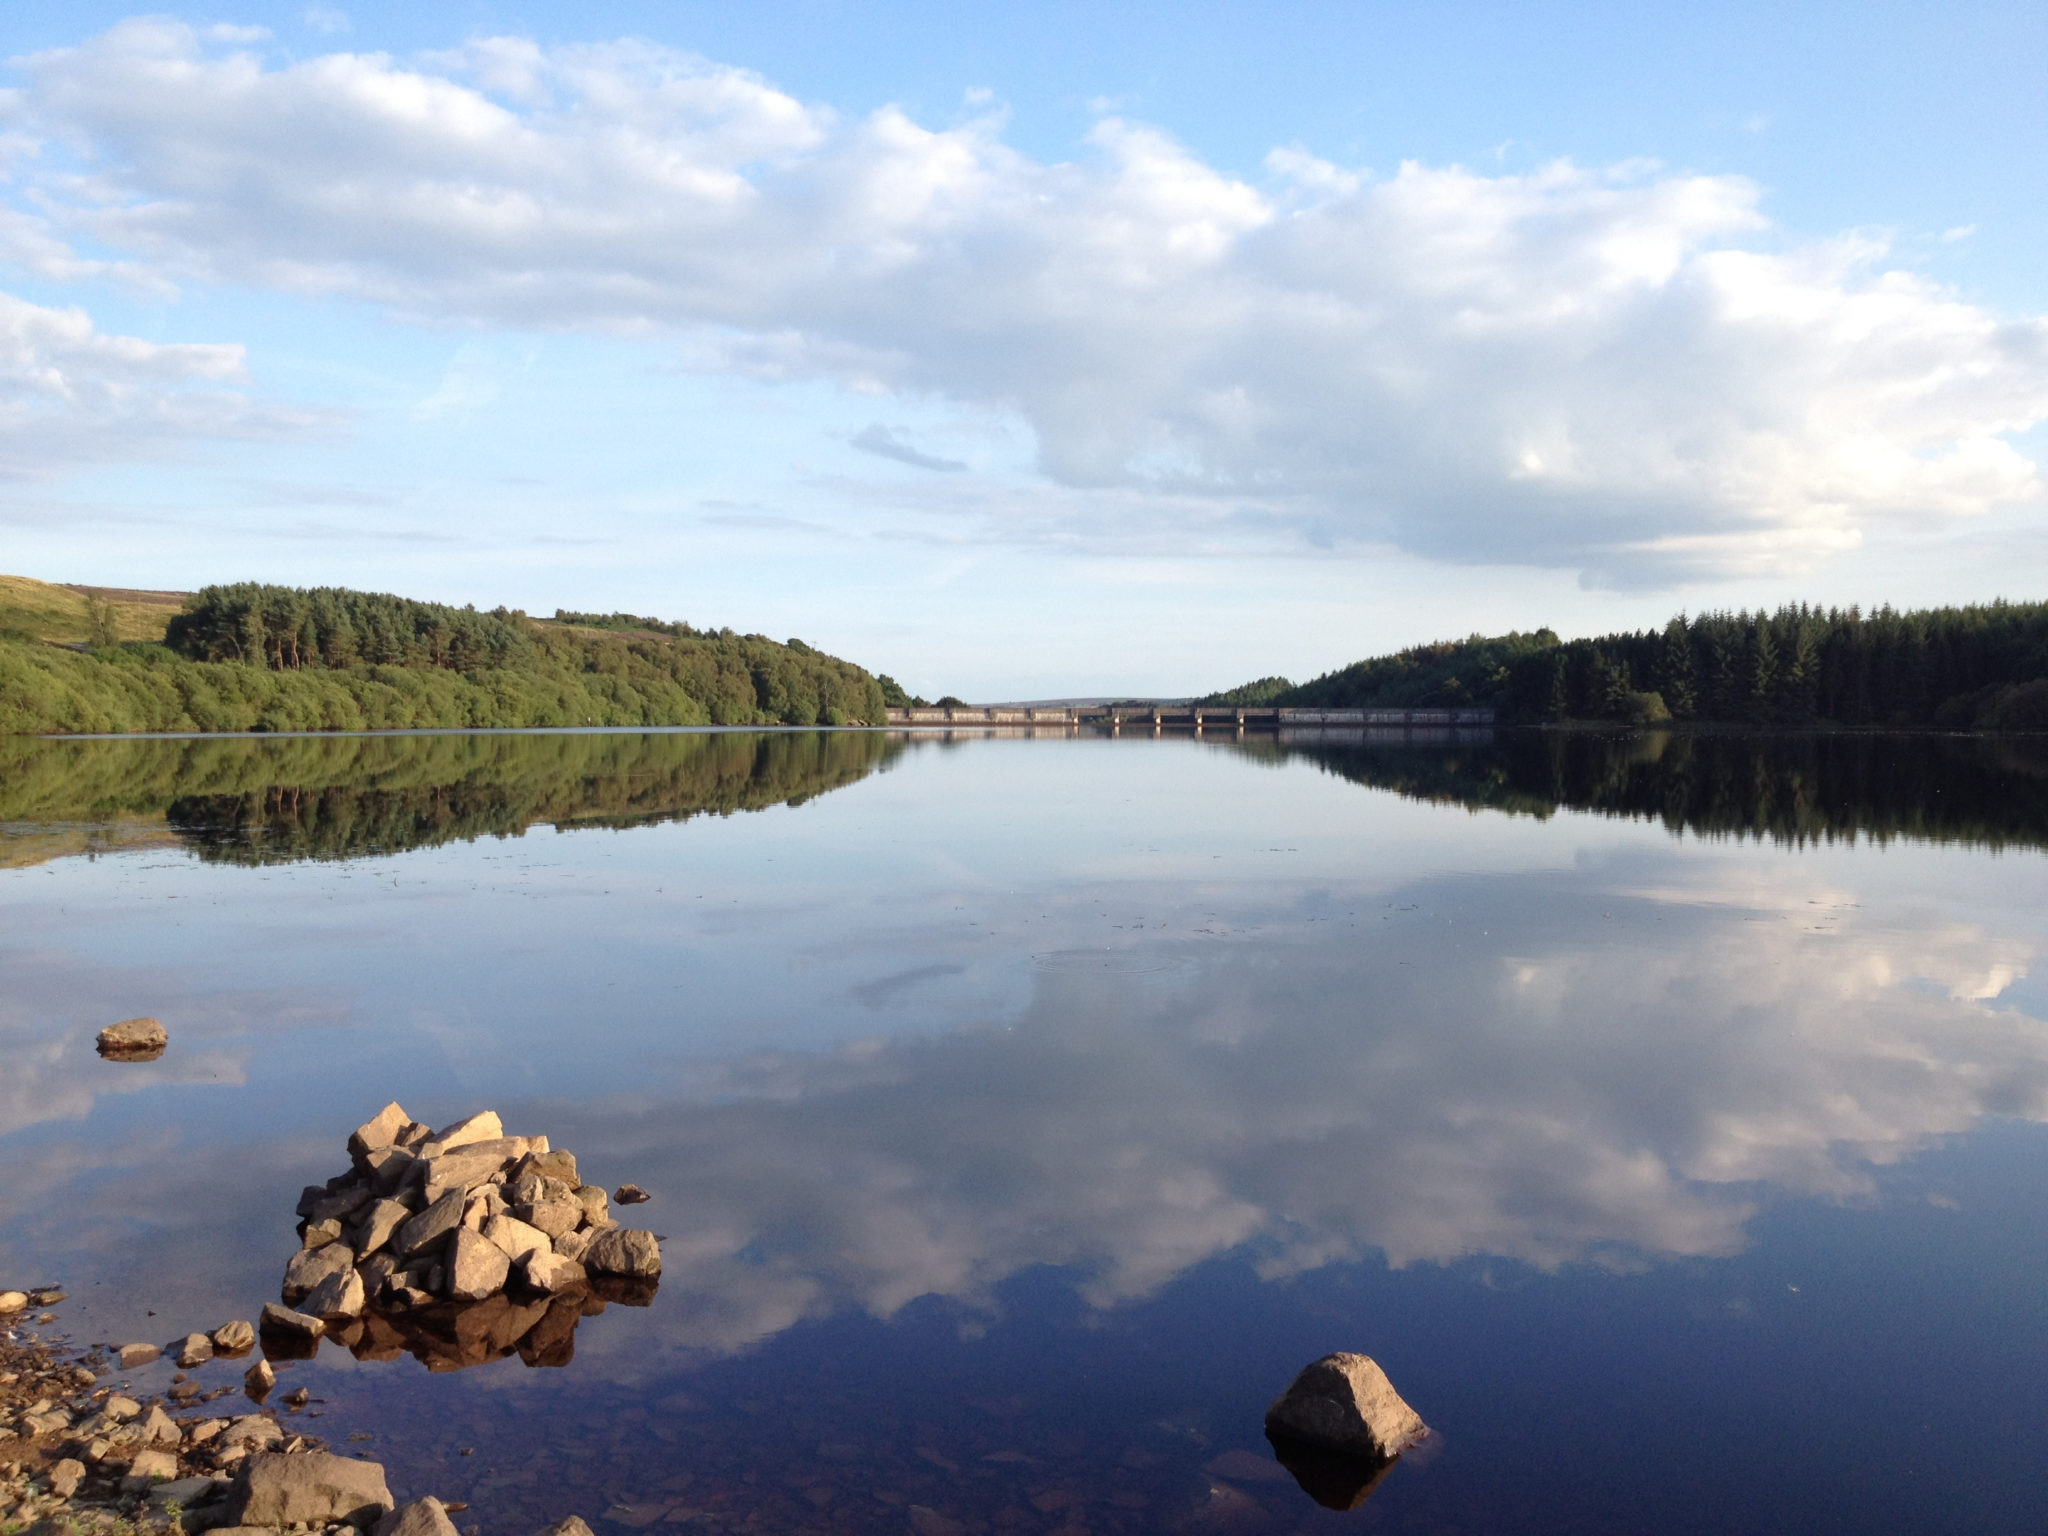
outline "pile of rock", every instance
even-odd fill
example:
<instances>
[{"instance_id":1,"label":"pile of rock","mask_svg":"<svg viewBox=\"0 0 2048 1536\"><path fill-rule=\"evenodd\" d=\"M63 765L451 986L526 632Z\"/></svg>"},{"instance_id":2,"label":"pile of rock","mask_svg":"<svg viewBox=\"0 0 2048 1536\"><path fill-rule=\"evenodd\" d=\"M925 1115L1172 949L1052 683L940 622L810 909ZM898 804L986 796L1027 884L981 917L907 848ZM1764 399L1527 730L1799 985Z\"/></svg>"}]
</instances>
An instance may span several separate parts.
<instances>
[{"instance_id":1,"label":"pile of rock","mask_svg":"<svg viewBox=\"0 0 2048 1536\"><path fill-rule=\"evenodd\" d=\"M414 1120L394 1101L349 1137L350 1169L323 1185L307 1187L299 1203L301 1249L287 1264L281 1295L288 1306L266 1305L261 1324L266 1355L276 1357L308 1352L322 1335L340 1333L352 1348L363 1336L406 1335L391 1319L453 1306L467 1308L505 1298L495 1311L512 1315L521 1301L545 1314L547 1300L585 1296L643 1302L661 1273L657 1236L613 1222L605 1190L582 1182L573 1153L552 1149L546 1137L507 1136L496 1112L482 1111L436 1133Z\"/></svg>"}]
</instances>

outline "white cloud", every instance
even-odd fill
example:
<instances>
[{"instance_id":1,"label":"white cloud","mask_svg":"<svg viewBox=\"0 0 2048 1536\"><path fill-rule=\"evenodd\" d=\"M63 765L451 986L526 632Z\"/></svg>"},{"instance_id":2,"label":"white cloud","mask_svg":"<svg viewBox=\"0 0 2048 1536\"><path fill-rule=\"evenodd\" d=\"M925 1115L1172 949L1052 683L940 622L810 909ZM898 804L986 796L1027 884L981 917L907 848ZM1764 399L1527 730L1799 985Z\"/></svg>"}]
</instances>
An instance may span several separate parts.
<instances>
[{"instance_id":1,"label":"white cloud","mask_svg":"<svg viewBox=\"0 0 2048 1536\"><path fill-rule=\"evenodd\" d=\"M320 417L255 401L237 387L245 376L243 348L226 344L159 344L98 331L84 310L45 308L0 292L0 478L32 477L111 460L173 453L193 439L212 437L279 437L319 427Z\"/></svg>"},{"instance_id":2,"label":"white cloud","mask_svg":"<svg viewBox=\"0 0 2048 1536\"><path fill-rule=\"evenodd\" d=\"M1863 237L1799 244L1770 227L1745 179L1560 164L1517 176L1409 164L1383 179L1281 149L1260 186L1216 172L1154 128L1105 119L1078 163L1041 164L1004 144L996 117L931 131L891 108L854 121L797 101L752 74L637 43L553 48L502 38L408 65L367 53L279 64L166 21L141 21L28 61L15 117L87 157L88 174L33 183L73 228L181 277L358 297L426 322L679 333L704 365L749 367L1017 412L1036 434L1041 469L1056 484L1165 497L1182 535L1256 545L1387 541L1436 558L1574 566L1610 584L1786 570L1850 547L1884 519L1937 521L2042 498L2039 472L2006 438L2048 417L2048 321L1996 317L1916 275L1885 269L1886 247Z\"/></svg>"}]
</instances>

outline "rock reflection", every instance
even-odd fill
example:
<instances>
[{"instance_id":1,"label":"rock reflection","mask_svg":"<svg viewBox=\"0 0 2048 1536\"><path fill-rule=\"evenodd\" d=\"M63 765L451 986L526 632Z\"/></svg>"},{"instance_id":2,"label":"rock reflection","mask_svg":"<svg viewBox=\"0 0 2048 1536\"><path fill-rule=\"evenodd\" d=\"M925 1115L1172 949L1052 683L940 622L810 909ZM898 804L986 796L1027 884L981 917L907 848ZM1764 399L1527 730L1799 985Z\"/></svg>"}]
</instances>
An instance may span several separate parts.
<instances>
[{"instance_id":1,"label":"rock reflection","mask_svg":"<svg viewBox=\"0 0 2048 1536\"><path fill-rule=\"evenodd\" d=\"M1376 1459L1347 1455L1267 1431L1267 1438L1277 1459L1292 1475L1303 1492L1325 1508L1340 1511L1354 1510L1369 1500L1400 1458Z\"/></svg>"},{"instance_id":2,"label":"rock reflection","mask_svg":"<svg viewBox=\"0 0 2048 1536\"><path fill-rule=\"evenodd\" d=\"M645 1307L653 1297L655 1285L597 1278L588 1294L516 1300L502 1293L471 1304L444 1303L400 1313L369 1309L358 1320L330 1329L328 1337L361 1361L384 1362L410 1355L433 1373L465 1370L516 1355L529 1368L561 1368L573 1362L577 1329L584 1318L601 1315L611 1303Z\"/></svg>"}]
</instances>

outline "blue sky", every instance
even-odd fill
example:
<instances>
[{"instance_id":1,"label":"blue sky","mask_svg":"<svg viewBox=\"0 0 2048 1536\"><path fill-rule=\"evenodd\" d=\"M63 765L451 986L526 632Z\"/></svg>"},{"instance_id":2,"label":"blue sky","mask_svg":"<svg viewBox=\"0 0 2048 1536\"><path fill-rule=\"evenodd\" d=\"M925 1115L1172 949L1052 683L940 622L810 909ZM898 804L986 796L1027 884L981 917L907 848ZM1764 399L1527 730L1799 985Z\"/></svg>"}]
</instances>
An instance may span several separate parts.
<instances>
[{"instance_id":1,"label":"blue sky","mask_svg":"<svg viewBox=\"0 0 2048 1536\"><path fill-rule=\"evenodd\" d=\"M623 609L806 638L933 692L989 698L1202 689L1277 670L1301 677L1408 641L1548 622L1569 633L1656 622L1680 607L2041 597L2048 404L2048 15L2037 6L982 6L256 6L152 15L81 3L9 13L0 30L0 568L55 579L166 587L245 577L358 585L486 605Z\"/></svg>"}]
</instances>

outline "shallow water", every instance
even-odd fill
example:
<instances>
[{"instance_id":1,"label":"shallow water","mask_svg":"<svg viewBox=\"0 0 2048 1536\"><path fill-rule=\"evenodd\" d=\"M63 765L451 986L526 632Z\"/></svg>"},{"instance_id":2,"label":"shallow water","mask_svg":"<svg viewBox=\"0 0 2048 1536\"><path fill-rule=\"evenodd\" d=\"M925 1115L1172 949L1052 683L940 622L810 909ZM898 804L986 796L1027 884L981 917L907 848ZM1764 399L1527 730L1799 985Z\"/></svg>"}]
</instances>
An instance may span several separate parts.
<instances>
[{"instance_id":1,"label":"shallow water","mask_svg":"<svg viewBox=\"0 0 2048 1536\"><path fill-rule=\"evenodd\" d=\"M300 1187L342 1170L346 1132L391 1097L436 1124L487 1106L575 1151L593 1182L646 1185L666 1267L652 1304L585 1316L559 1369L508 1359L453 1373L326 1350L287 1378L314 1391L317 1433L365 1433L401 1491L462 1499L492 1536L581 1512L605 1535L632 1529L1054 1530L1997 1531L2038 1528L2048 1425L2048 1006L2036 964L2048 894L2048 760L2037 747L1928 740L1010 740L723 732L0 744L0 1282L63 1280L79 1337L169 1339L274 1300ZM1304 1362L1338 1347L1372 1353L1437 1433L1349 1515L1320 1510L1269 1457L1262 1408ZM93 1031L137 1012L164 1019L172 1049L149 1065L100 1062Z\"/></svg>"}]
</instances>

